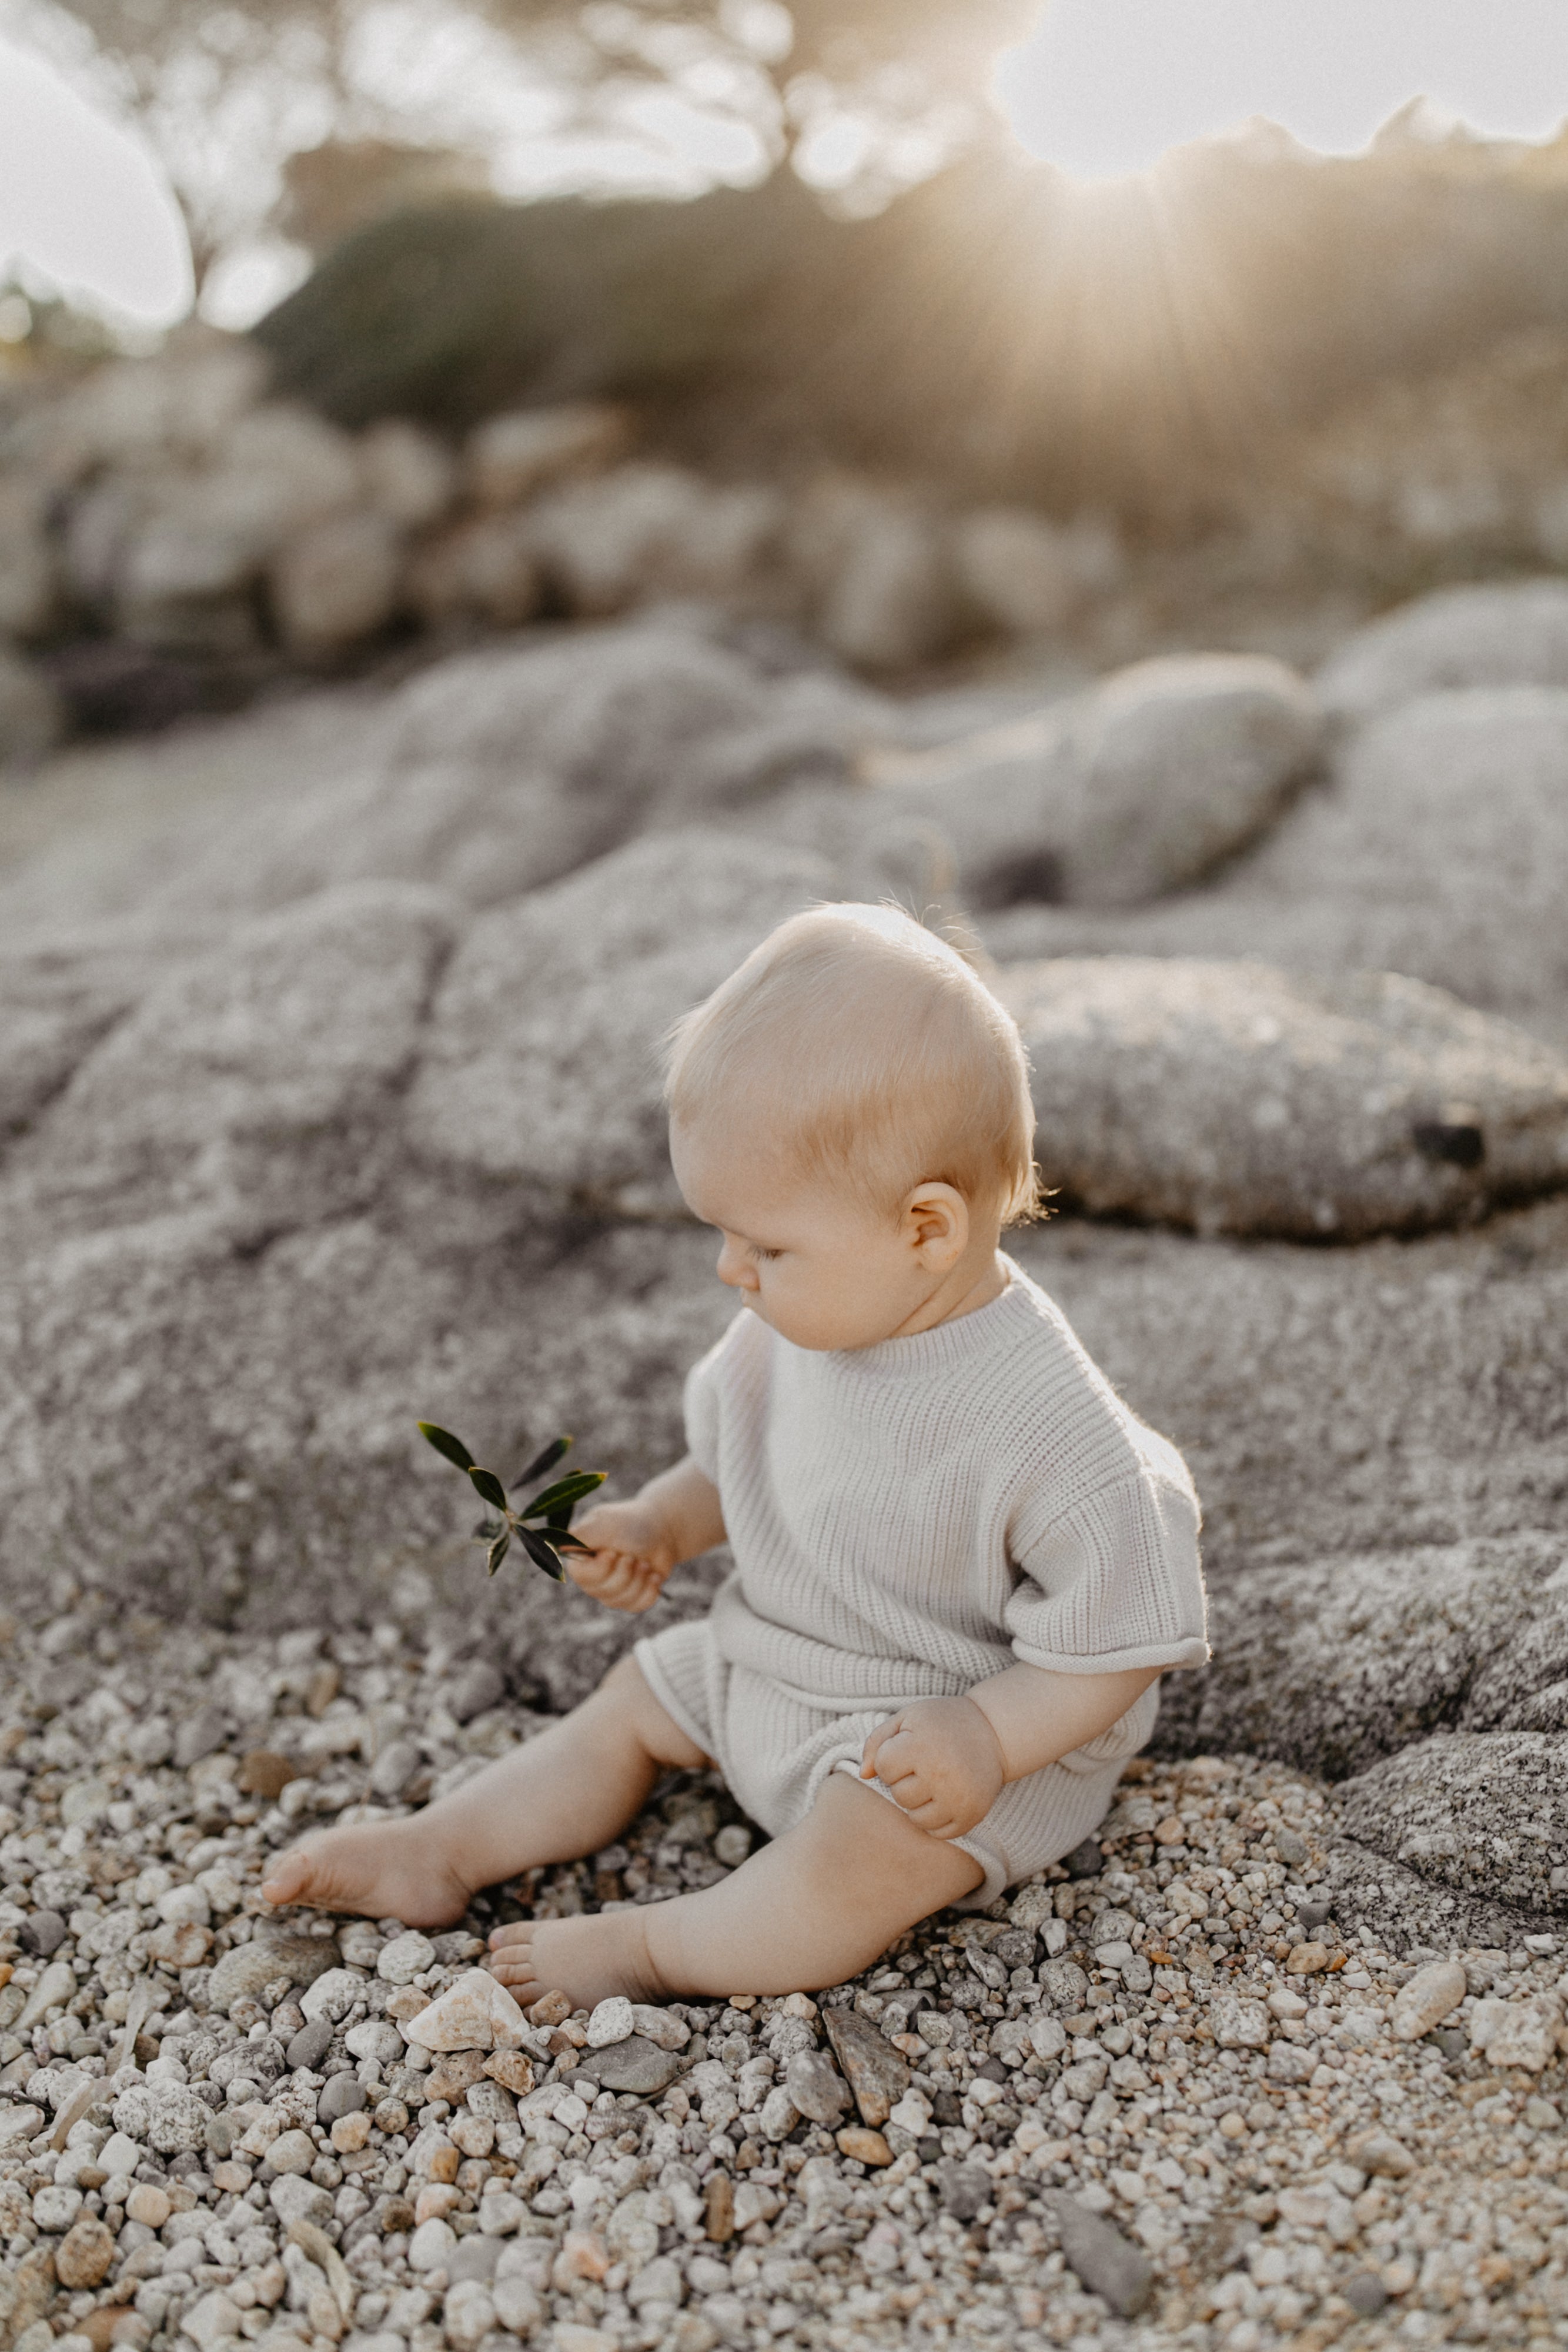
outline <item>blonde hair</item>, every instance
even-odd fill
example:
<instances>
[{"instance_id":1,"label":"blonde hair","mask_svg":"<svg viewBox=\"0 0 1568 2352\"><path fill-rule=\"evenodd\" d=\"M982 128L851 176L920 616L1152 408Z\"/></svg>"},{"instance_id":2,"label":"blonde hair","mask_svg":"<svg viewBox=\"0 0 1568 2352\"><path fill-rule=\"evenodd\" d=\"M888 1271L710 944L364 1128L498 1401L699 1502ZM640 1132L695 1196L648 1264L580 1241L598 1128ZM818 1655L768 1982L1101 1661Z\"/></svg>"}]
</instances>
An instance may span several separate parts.
<instances>
[{"instance_id":1,"label":"blonde hair","mask_svg":"<svg viewBox=\"0 0 1568 2352\"><path fill-rule=\"evenodd\" d=\"M1023 1043L1010 1016L956 950L894 906L822 905L781 923L709 997L674 1026L665 1045L665 1098L673 1123L688 1123L733 1107L737 1094L763 1087L788 1118L788 1151L803 1173L848 1183L876 1213L892 1214L921 1181L943 1181L1010 1224L1039 1213L1040 1186L1032 1156L1034 1117Z\"/></svg>"}]
</instances>

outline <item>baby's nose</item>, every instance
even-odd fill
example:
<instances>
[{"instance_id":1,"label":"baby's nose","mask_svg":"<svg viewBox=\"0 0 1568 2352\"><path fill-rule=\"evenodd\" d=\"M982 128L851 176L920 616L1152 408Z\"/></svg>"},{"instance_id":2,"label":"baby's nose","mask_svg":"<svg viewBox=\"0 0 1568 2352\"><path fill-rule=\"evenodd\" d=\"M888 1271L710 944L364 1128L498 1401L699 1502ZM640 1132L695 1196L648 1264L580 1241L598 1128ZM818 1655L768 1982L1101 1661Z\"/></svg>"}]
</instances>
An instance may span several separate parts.
<instances>
[{"instance_id":1,"label":"baby's nose","mask_svg":"<svg viewBox=\"0 0 1568 2352\"><path fill-rule=\"evenodd\" d=\"M721 1248L716 1267L718 1278L728 1286L753 1288L757 1286L756 1270L743 1252L726 1242Z\"/></svg>"}]
</instances>

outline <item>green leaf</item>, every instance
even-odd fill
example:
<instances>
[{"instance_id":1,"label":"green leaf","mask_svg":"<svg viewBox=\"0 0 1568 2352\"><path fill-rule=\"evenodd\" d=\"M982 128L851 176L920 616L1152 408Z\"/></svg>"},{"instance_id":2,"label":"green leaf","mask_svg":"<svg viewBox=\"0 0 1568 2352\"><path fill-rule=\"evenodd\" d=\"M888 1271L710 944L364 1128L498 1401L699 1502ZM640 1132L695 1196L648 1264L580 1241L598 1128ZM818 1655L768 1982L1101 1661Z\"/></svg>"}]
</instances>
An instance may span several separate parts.
<instances>
[{"instance_id":1,"label":"green leaf","mask_svg":"<svg viewBox=\"0 0 1568 2352\"><path fill-rule=\"evenodd\" d=\"M474 1538L492 1543L504 1530L505 1522L493 1517L487 1517L479 1522L473 1531Z\"/></svg>"},{"instance_id":2,"label":"green leaf","mask_svg":"<svg viewBox=\"0 0 1568 2352\"><path fill-rule=\"evenodd\" d=\"M447 1460L462 1471L467 1472L473 1467L473 1458L468 1450L456 1436L436 1424L422 1421L417 1425L426 1441Z\"/></svg>"},{"instance_id":3,"label":"green leaf","mask_svg":"<svg viewBox=\"0 0 1568 2352\"><path fill-rule=\"evenodd\" d=\"M564 1580L565 1571L558 1553L545 1538L535 1531L525 1528L518 1528L518 1537L535 1564L556 1581Z\"/></svg>"},{"instance_id":4,"label":"green leaf","mask_svg":"<svg viewBox=\"0 0 1568 2352\"><path fill-rule=\"evenodd\" d=\"M545 1541L559 1551L590 1553L592 1548L552 1520L546 1529L535 1531L541 1534Z\"/></svg>"},{"instance_id":5,"label":"green leaf","mask_svg":"<svg viewBox=\"0 0 1568 2352\"><path fill-rule=\"evenodd\" d=\"M550 1517L559 1510L570 1511L577 1502L594 1491L604 1483L608 1474L580 1471L570 1475L531 1498L526 1507L525 1514L528 1517Z\"/></svg>"},{"instance_id":6,"label":"green leaf","mask_svg":"<svg viewBox=\"0 0 1568 2352\"><path fill-rule=\"evenodd\" d=\"M468 1475L475 1487L484 1500L504 1513L508 1506L506 1490L492 1471L472 1465L468 1470Z\"/></svg>"},{"instance_id":7,"label":"green leaf","mask_svg":"<svg viewBox=\"0 0 1568 2352\"><path fill-rule=\"evenodd\" d=\"M487 1554L487 1573L493 1577L505 1559L509 1549L511 1538L510 1530L503 1529L491 1545Z\"/></svg>"},{"instance_id":8,"label":"green leaf","mask_svg":"<svg viewBox=\"0 0 1568 2352\"><path fill-rule=\"evenodd\" d=\"M542 1476L560 1460L574 1442L570 1435L563 1435L551 1442L514 1480L514 1486L525 1486L537 1477Z\"/></svg>"}]
</instances>

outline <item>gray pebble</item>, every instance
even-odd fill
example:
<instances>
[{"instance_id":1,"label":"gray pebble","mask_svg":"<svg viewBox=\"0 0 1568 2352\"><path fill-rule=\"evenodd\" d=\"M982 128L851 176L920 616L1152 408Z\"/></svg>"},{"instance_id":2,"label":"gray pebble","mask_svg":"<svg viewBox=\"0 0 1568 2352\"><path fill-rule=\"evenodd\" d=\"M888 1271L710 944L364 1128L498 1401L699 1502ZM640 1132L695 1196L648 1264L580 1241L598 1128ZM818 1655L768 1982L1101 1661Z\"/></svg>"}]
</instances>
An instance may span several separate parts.
<instances>
[{"instance_id":1,"label":"gray pebble","mask_svg":"<svg viewBox=\"0 0 1568 2352\"><path fill-rule=\"evenodd\" d=\"M992 2185L987 2173L977 2166L967 2165L956 2160L947 2160L937 2166L937 2190L944 2210L959 2221L972 2221L990 2198Z\"/></svg>"},{"instance_id":2,"label":"gray pebble","mask_svg":"<svg viewBox=\"0 0 1568 2352\"><path fill-rule=\"evenodd\" d=\"M1340 2283L1338 2291L1359 2317L1369 2318L1381 2313L1390 2299L1380 2277L1371 2271L1361 2271Z\"/></svg>"},{"instance_id":3,"label":"gray pebble","mask_svg":"<svg viewBox=\"0 0 1568 2352\"><path fill-rule=\"evenodd\" d=\"M464 1724L497 1705L505 1695L505 1678L499 1668L489 1659L476 1662L461 1673L447 1696L447 1710L459 1724Z\"/></svg>"},{"instance_id":4,"label":"gray pebble","mask_svg":"<svg viewBox=\"0 0 1568 2352\"><path fill-rule=\"evenodd\" d=\"M653 2096L666 2089L683 2069L679 2058L640 2035L633 2034L626 2040L597 2051L584 2052L575 2072L587 2075L608 2091Z\"/></svg>"},{"instance_id":5,"label":"gray pebble","mask_svg":"<svg viewBox=\"0 0 1568 2352\"><path fill-rule=\"evenodd\" d=\"M1088 1992L1088 1979L1085 1971L1075 1963L1064 1958L1058 1958L1047 1962L1040 1971L1041 1990L1055 2009L1071 2011L1080 2008Z\"/></svg>"},{"instance_id":6,"label":"gray pebble","mask_svg":"<svg viewBox=\"0 0 1568 2352\"><path fill-rule=\"evenodd\" d=\"M1306 1842L1299 1833L1288 1828L1281 1827L1274 1832L1274 1846L1281 1862L1289 1868L1301 1868L1310 1861L1310 1850Z\"/></svg>"},{"instance_id":7,"label":"gray pebble","mask_svg":"<svg viewBox=\"0 0 1568 2352\"><path fill-rule=\"evenodd\" d=\"M1088 1838L1063 1858L1063 1864L1071 1879L1083 1879L1097 1876L1103 1866L1103 1853L1101 1846L1095 1839Z\"/></svg>"},{"instance_id":8,"label":"gray pebble","mask_svg":"<svg viewBox=\"0 0 1568 2352\"><path fill-rule=\"evenodd\" d=\"M1019 1967L1032 1967L1036 1956L1037 1939L1033 1930L1020 1927L1009 1927L993 1940L988 1947L989 1953L1009 1971Z\"/></svg>"},{"instance_id":9,"label":"gray pebble","mask_svg":"<svg viewBox=\"0 0 1568 2352\"><path fill-rule=\"evenodd\" d=\"M1111 2221L1093 2213L1065 2193L1054 2193L1047 2200L1057 2218L1063 2256L1086 2288L1101 2296L1118 2316L1130 2319L1142 2310L1148 2300L1154 2283L1153 2268L1146 2256L1125 2239Z\"/></svg>"},{"instance_id":10,"label":"gray pebble","mask_svg":"<svg viewBox=\"0 0 1568 2352\"><path fill-rule=\"evenodd\" d=\"M344 2116L361 2111L366 2105L366 2094L353 2072L346 2071L333 2076L328 2081L318 2100L318 2120L328 2126Z\"/></svg>"},{"instance_id":11,"label":"gray pebble","mask_svg":"<svg viewBox=\"0 0 1568 2352\"><path fill-rule=\"evenodd\" d=\"M20 1929L18 1940L37 1957L46 1958L53 1954L66 1937L68 1930L66 1920L58 1912L51 1909L42 1909L32 1913Z\"/></svg>"},{"instance_id":12,"label":"gray pebble","mask_svg":"<svg viewBox=\"0 0 1568 2352\"><path fill-rule=\"evenodd\" d=\"M317 2069L331 2045L333 2027L329 2020L320 2019L308 2023L291 2038L287 2047L286 2061L290 2070L303 2068Z\"/></svg>"},{"instance_id":13,"label":"gray pebble","mask_svg":"<svg viewBox=\"0 0 1568 2352\"><path fill-rule=\"evenodd\" d=\"M174 1760L178 1769L184 1770L223 1745L226 1731L226 1719L221 1709L208 1705L183 1719L175 1729Z\"/></svg>"},{"instance_id":14,"label":"gray pebble","mask_svg":"<svg viewBox=\"0 0 1568 2352\"><path fill-rule=\"evenodd\" d=\"M852 2094L842 2076L823 2053L814 2049L797 2053L788 2063L785 2084L789 2099L801 2115L829 2128L836 2128L851 2103Z\"/></svg>"},{"instance_id":15,"label":"gray pebble","mask_svg":"<svg viewBox=\"0 0 1568 2352\"><path fill-rule=\"evenodd\" d=\"M494 2278L504 2242L499 2236L486 2236L476 2233L460 2241L448 2266L449 2278L453 2284L465 2280L488 2281Z\"/></svg>"}]
</instances>

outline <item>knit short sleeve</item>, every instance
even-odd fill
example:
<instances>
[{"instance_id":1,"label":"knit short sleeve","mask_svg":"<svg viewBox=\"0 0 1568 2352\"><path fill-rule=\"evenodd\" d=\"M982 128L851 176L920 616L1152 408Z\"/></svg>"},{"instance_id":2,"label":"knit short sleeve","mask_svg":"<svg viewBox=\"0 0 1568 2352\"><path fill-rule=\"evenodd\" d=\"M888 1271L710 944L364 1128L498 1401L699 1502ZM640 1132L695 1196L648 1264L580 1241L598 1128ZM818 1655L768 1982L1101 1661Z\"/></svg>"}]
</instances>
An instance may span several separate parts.
<instances>
[{"instance_id":1,"label":"knit short sleeve","mask_svg":"<svg viewBox=\"0 0 1568 2352\"><path fill-rule=\"evenodd\" d=\"M1029 1511L1019 1513L1012 1551L1020 1576L1005 1609L1006 1629L1019 1661L1064 1674L1198 1666L1207 1660L1205 1596L1198 1551L1199 1514L1196 1496L1173 1454L1174 1475L1151 1463L1084 1498L1061 1516L1032 1526Z\"/></svg>"}]
</instances>

